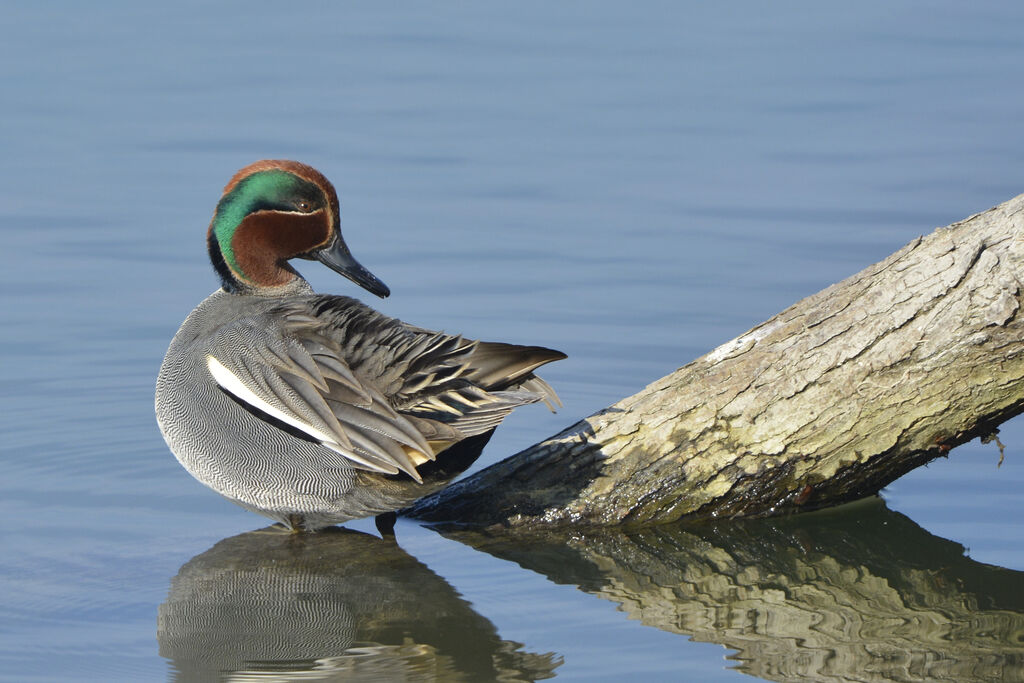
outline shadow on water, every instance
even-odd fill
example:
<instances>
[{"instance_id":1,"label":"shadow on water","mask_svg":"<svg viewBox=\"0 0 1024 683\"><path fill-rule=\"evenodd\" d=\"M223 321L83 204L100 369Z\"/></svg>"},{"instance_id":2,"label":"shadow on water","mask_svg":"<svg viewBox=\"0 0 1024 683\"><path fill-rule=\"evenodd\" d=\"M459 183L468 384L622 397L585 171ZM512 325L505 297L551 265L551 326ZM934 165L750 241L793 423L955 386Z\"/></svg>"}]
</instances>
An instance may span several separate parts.
<instances>
[{"instance_id":1,"label":"shadow on water","mask_svg":"<svg viewBox=\"0 0 1024 683\"><path fill-rule=\"evenodd\" d=\"M522 652L520 644L500 639L493 624L477 613L445 581L389 540L343 529L313 535L291 535L272 528L227 538L185 564L171 581L168 597L157 613L160 654L170 660L177 681L221 680L234 674L273 675L274 680L335 680L471 681L484 680L530 681L553 677L560 660L553 655Z\"/></svg>"},{"instance_id":2,"label":"shadow on water","mask_svg":"<svg viewBox=\"0 0 1024 683\"><path fill-rule=\"evenodd\" d=\"M574 584L587 593L618 603L629 616L650 626L731 648L739 671L765 679L781 681L1024 681L1024 573L978 563L965 556L963 546L929 534L903 515L889 510L880 499L874 498L833 510L779 519L741 521L695 526L670 525L640 530L579 530L558 534L491 534L475 531L442 531L446 536L539 573L560 584Z\"/></svg>"}]
</instances>

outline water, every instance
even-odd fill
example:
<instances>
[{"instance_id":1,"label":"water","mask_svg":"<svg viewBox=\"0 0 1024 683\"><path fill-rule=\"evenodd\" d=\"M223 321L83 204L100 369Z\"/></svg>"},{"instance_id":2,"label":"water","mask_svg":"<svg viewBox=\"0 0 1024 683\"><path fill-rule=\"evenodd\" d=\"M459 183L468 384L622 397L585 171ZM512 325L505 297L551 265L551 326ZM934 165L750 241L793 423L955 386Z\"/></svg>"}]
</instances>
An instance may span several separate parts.
<instances>
[{"instance_id":1,"label":"water","mask_svg":"<svg viewBox=\"0 0 1024 683\"><path fill-rule=\"evenodd\" d=\"M1018 36L1024 8L1002 4L862 3L841 7L800 3L662 4L518 3L513 6L293 6L265 3L88 6L55 2L8 6L0 31L0 83L3 87L0 235L4 249L0 477L0 676L8 680L187 680L218 668L318 669L319 675L440 678L555 675L558 680L740 680L743 673L774 680L1021 679L1023 534L1016 510L1024 477L1021 420L1003 426L1007 461L997 470L998 451L975 442L891 485L878 506L755 525L547 539L519 548L494 539L450 537L400 521L397 548L347 533L325 548L300 548L269 570L259 563L279 549L273 535L237 536L263 527L263 520L219 499L181 471L161 441L152 414L152 386L165 346L188 311L216 286L201 241L220 189L236 169L260 157L298 158L323 170L340 189L347 239L359 259L391 286L394 296L377 307L411 322L490 339L549 345L571 356L544 372L566 403L559 415L523 408L501 428L479 464L495 461L642 387L796 301L882 258L915 237L1021 193L1024 48ZM314 263L302 269L319 290L353 294L351 285ZM305 599L298 624L258 605L290 605ZM857 595L891 600L866 615ZM835 594L832 613L807 595ZM203 624L224 637L214 648Z\"/></svg>"}]
</instances>

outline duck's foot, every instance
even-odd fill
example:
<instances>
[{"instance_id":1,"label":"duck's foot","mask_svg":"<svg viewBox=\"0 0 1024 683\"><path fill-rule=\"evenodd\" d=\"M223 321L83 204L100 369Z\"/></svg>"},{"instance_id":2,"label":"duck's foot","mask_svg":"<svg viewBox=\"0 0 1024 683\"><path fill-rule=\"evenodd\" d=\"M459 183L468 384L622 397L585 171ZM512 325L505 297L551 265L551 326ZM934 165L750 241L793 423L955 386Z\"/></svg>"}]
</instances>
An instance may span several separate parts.
<instances>
[{"instance_id":1,"label":"duck's foot","mask_svg":"<svg viewBox=\"0 0 1024 683\"><path fill-rule=\"evenodd\" d=\"M291 534L301 534L306 532L304 525L304 518L302 515L293 513L288 515L284 522L284 523L289 530Z\"/></svg>"},{"instance_id":2,"label":"duck's foot","mask_svg":"<svg viewBox=\"0 0 1024 683\"><path fill-rule=\"evenodd\" d=\"M387 536L394 536L394 529L397 519L397 514L394 510L390 512L383 513L375 517L375 525L382 537Z\"/></svg>"}]
</instances>

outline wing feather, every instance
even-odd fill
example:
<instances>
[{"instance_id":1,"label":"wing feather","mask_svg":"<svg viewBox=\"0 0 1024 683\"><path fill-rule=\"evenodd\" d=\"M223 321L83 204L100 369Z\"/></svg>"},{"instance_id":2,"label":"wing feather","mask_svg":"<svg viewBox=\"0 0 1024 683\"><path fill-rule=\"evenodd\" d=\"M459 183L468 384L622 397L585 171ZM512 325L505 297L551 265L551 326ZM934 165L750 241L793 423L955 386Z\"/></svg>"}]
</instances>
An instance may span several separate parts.
<instances>
[{"instance_id":1,"label":"wing feather","mask_svg":"<svg viewBox=\"0 0 1024 683\"><path fill-rule=\"evenodd\" d=\"M265 313L241 319L220 329L210 346L207 365L216 383L238 400L303 432L357 467L388 474L403 472L420 482L416 467L460 440L492 430L517 406L544 400L552 409L560 400L548 384L531 373L536 367L565 356L549 349L477 341L406 325L345 297L311 296L285 302Z\"/></svg>"},{"instance_id":2,"label":"wing feather","mask_svg":"<svg viewBox=\"0 0 1024 683\"><path fill-rule=\"evenodd\" d=\"M355 466L389 474L403 472L421 482L413 461L418 453L420 461L434 458L433 449L410 421L395 411L380 392L357 376L331 346L330 340L292 334L274 335L272 325L249 319L244 323L226 326L215 336L213 353L209 354L207 364L215 382L238 400L299 430L351 461ZM231 353L236 348L246 348L246 354Z\"/></svg>"}]
</instances>

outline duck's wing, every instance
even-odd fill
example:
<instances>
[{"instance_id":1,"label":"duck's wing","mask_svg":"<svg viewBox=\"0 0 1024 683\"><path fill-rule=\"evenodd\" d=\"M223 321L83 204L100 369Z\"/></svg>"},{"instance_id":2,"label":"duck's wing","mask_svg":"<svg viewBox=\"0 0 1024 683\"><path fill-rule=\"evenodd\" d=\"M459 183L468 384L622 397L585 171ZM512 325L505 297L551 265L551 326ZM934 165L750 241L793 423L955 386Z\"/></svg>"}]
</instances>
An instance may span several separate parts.
<instances>
[{"instance_id":1,"label":"duck's wing","mask_svg":"<svg viewBox=\"0 0 1024 683\"><path fill-rule=\"evenodd\" d=\"M331 340L316 332L316 320L295 311L282 326L280 317L271 312L242 319L222 327L212 337L207 347L206 365L215 382L249 411L275 427L323 445L357 467L388 474L403 472L421 482L415 465L434 458L433 449L413 422L396 411L378 388L354 372Z\"/></svg>"},{"instance_id":2,"label":"duck's wing","mask_svg":"<svg viewBox=\"0 0 1024 683\"><path fill-rule=\"evenodd\" d=\"M554 412L556 405L561 407L562 403L552 387L541 378L533 374L533 370L547 363L567 358L566 354L552 349L536 346L524 346L495 342L479 342L468 361L470 369L466 376L467 380L492 391L497 391L518 388L534 393Z\"/></svg>"},{"instance_id":3,"label":"duck's wing","mask_svg":"<svg viewBox=\"0 0 1024 683\"><path fill-rule=\"evenodd\" d=\"M445 444L492 429L517 406L544 400L551 409L561 404L553 389L532 372L542 364L566 358L564 353L541 347L478 341L413 326L386 316L348 297L321 295L313 298L312 307L318 320L325 323L324 333L332 337L357 374L367 378L378 387L396 409L411 419L439 453Z\"/></svg>"},{"instance_id":4,"label":"duck's wing","mask_svg":"<svg viewBox=\"0 0 1024 683\"><path fill-rule=\"evenodd\" d=\"M347 297L315 296L281 304L265 314L250 316L219 329L206 363L217 384L253 412L269 417L341 454L359 467L391 474L401 471L420 481L416 467L462 439L492 430L515 407L537 401L558 402L553 390L531 372L540 365L566 356L550 349L481 342L405 325ZM232 349L246 349L245 353L232 353Z\"/></svg>"}]
</instances>

